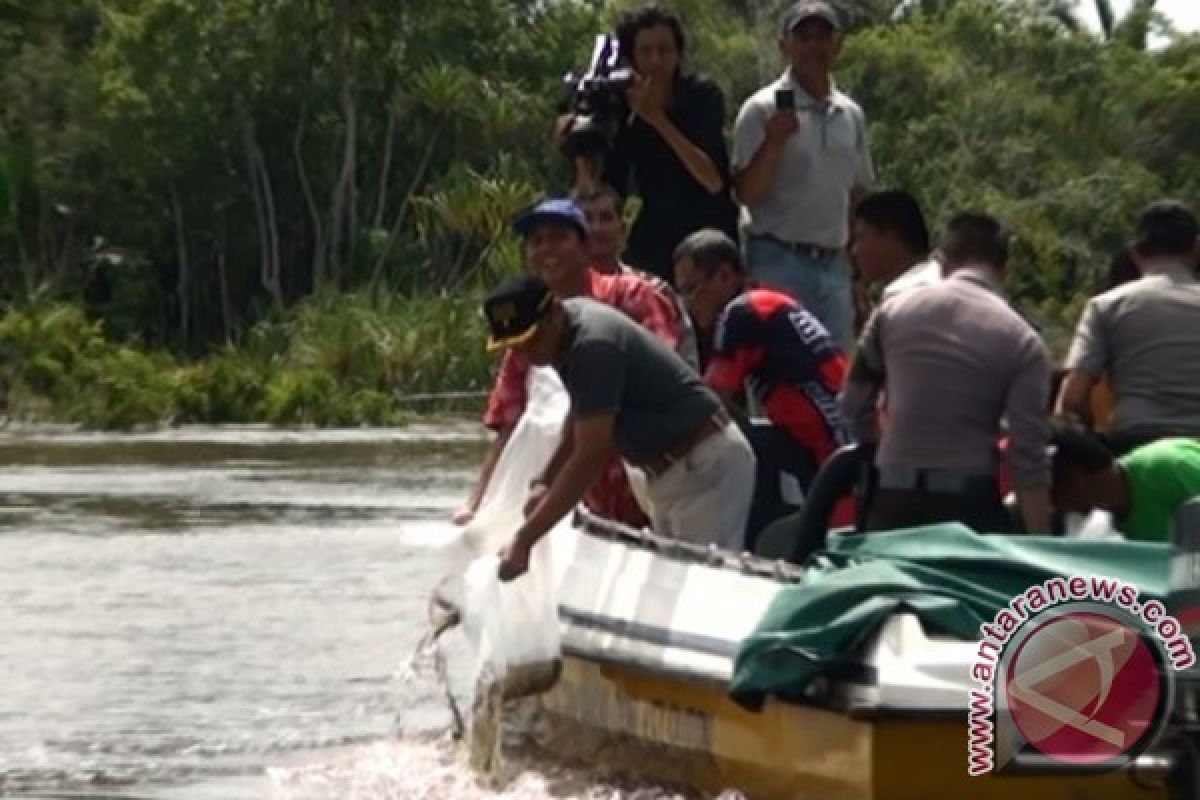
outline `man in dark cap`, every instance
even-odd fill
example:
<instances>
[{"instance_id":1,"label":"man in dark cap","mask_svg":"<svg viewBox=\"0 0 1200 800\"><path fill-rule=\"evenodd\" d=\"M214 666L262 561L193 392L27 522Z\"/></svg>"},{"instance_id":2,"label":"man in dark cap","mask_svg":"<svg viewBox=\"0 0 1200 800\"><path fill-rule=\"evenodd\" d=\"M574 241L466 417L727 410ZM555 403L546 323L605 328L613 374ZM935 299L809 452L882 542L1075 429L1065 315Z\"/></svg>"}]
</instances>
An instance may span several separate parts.
<instances>
[{"instance_id":1,"label":"man in dark cap","mask_svg":"<svg viewBox=\"0 0 1200 800\"><path fill-rule=\"evenodd\" d=\"M752 278L789 294L815 314L841 347L848 350L853 341L851 269L846 253L851 207L874 180L864 112L852 99L836 88L831 73L843 41L840 19L830 4L817 0L803 0L788 8L781 21L779 46L789 66L781 77L752 94L744 103L735 122L732 159L736 194L748 213L746 258Z\"/></svg>"},{"instance_id":2,"label":"man in dark cap","mask_svg":"<svg viewBox=\"0 0 1200 800\"><path fill-rule=\"evenodd\" d=\"M656 533L737 550L741 548L753 490L755 458L748 442L698 375L670 347L623 314L590 298L557 299L540 278L529 276L506 280L487 297L483 306L490 330L489 348L514 350L536 365L556 368L571 402L560 445L540 475L531 483L530 513L501 556L500 577L508 581L526 572L531 547L580 501L615 450L626 463L644 476L648 511Z\"/></svg>"},{"instance_id":3,"label":"man in dark cap","mask_svg":"<svg viewBox=\"0 0 1200 800\"><path fill-rule=\"evenodd\" d=\"M1106 439L1118 455L1150 441L1173 436L1200 437L1200 284L1196 277L1197 244L1200 226L1191 210L1173 199L1151 204L1140 216L1130 253L1142 277L1091 298L1080 318L1066 362L1068 372L1058 396L1057 412L1089 422L1089 400L1093 387L1107 376L1114 396L1113 420Z\"/></svg>"}]
</instances>

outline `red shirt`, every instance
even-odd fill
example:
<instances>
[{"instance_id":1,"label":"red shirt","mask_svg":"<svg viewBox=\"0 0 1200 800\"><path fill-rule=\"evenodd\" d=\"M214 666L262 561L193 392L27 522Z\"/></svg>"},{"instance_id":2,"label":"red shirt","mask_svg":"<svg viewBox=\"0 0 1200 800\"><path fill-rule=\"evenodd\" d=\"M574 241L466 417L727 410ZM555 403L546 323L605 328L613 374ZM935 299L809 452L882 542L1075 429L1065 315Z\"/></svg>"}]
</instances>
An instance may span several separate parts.
<instances>
[{"instance_id":1,"label":"red shirt","mask_svg":"<svg viewBox=\"0 0 1200 800\"><path fill-rule=\"evenodd\" d=\"M712 353L706 370L705 381L717 391L738 392L746 381L771 421L812 453L819 465L837 448L850 441L838 407L838 393L844 388L848 360L819 320L789 296L771 289L753 288L738 295L723 309L715 327Z\"/></svg>"},{"instance_id":2,"label":"red shirt","mask_svg":"<svg viewBox=\"0 0 1200 800\"><path fill-rule=\"evenodd\" d=\"M847 359L822 324L790 296L768 288L751 288L736 296L723 310L715 326L711 356L706 370L705 381L717 391L738 392L747 381L770 420L811 453L818 466L849 439L838 406L838 394L843 388L847 371ZM831 516L831 526L853 525L855 514L853 497L840 500Z\"/></svg>"},{"instance_id":3,"label":"red shirt","mask_svg":"<svg viewBox=\"0 0 1200 800\"><path fill-rule=\"evenodd\" d=\"M589 296L614 307L660 337L674 349L678 347L681 324L677 309L669 297L644 278L629 273L605 274L589 270ZM523 356L509 349L504 355L483 418L485 427L499 431L514 427L528 404L527 381L532 364ZM621 460L614 456L584 498L584 502L593 513L636 526L647 524L647 518L634 499Z\"/></svg>"}]
</instances>

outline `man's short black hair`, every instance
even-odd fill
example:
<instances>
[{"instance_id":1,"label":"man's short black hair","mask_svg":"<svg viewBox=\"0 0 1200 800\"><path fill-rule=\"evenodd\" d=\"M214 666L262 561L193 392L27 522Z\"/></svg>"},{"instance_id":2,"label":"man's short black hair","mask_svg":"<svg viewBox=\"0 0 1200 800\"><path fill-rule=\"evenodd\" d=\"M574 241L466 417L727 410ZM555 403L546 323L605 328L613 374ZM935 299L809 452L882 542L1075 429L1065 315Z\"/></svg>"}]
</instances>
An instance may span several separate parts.
<instances>
[{"instance_id":1,"label":"man's short black hair","mask_svg":"<svg viewBox=\"0 0 1200 800\"><path fill-rule=\"evenodd\" d=\"M1077 423L1059 422L1053 426L1051 438L1053 449L1053 479L1057 483L1069 469L1091 475L1098 473L1111 467L1115 460L1114 455L1099 437Z\"/></svg>"},{"instance_id":2,"label":"man's short black hair","mask_svg":"<svg viewBox=\"0 0 1200 800\"><path fill-rule=\"evenodd\" d=\"M1200 229L1195 215L1181 202L1171 199L1164 199L1151 204L1141 214L1137 222L1135 240L1132 245L1142 257L1169 256L1194 257Z\"/></svg>"},{"instance_id":3,"label":"man's short black hair","mask_svg":"<svg viewBox=\"0 0 1200 800\"><path fill-rule=\"evenodd\" d=\"M674 250L672 264L677 263L685 258L690 259L695 269L706 277L711 277L724 264L728 264L735 274L746 275L746 268L736 242L722 231L712 228L706 228L695 232L686 237Z\"/></svg>"},{"instance_id":4,"label":"man's short black hair","mask_svg":"<svg viewBox=\"0 0 1200 800\"><path fill-rule=\"evenodd\" d=\"M959 212L948 222L939 248L950 264L957 267L972 264L990 267L1002 271L1007 263L1009 252L1009 233L999 220L987 213L974 211Z\"/></svg>"},{"instance_id":5,"label":"man's short black hair","mask_svg":"<svg viewBox=\"0 0 1200 800\"><path fill-rule=\"evenodd\" d=\"M925 219L918 202L912 194L902 189L887 189L868 194L857 204L853 216L881 233L896 236L911 252L926 255L930 250L930 239Z\"/></svg>"},{"instance_id":6,"label":"man's short black hair","mask_svg":"<svg viewBox=\"0 0 1200 800\"><path fill-rule=\"evenodd\" d=\"M573 190L572 199L581 206L588 203L603 199L608 199L612 201L614 209L619 216L623 214L625 201L621 194L608 183L598 183L590 188Z\"/></svg>"},{"instance_id":7,"label":"man's short black hair","mask_svg":"<svg viewBox=\"0 0 1200 800\"><path fill-rule=\"evenodd\" d=\"M650 4L636 10L625 13L620 17L616 27L619 51L624 59L631 61L637 34L646 29L659 26L666 26L670 31L678 51L681 57L685 49L685 38L682 22L678 14L657 4Z\"/></svg>"}]
</instances>

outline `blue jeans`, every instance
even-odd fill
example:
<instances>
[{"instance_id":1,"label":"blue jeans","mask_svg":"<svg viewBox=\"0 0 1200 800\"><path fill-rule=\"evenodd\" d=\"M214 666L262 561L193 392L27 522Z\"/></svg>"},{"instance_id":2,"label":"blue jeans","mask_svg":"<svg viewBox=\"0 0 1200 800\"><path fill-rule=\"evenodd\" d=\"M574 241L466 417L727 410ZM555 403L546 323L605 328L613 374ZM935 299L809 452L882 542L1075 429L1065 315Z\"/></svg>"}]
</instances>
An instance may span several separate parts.
<instances>
[{"instance_id":1,"label":"blue jeans","mask_svg":"<svg viewBox=\"0 0 1200 800\"><path fill-rule=\"evenodd\" d=\"M833 338L847 353L854 346L853 318L853 306L850 269L844 253L839 252L827 258L817 259L796 252L769 238L751 235L746 240L746 260L751 277L765 285L790 295L815 315L827 329Z\"/></svg>"}]
</instances>

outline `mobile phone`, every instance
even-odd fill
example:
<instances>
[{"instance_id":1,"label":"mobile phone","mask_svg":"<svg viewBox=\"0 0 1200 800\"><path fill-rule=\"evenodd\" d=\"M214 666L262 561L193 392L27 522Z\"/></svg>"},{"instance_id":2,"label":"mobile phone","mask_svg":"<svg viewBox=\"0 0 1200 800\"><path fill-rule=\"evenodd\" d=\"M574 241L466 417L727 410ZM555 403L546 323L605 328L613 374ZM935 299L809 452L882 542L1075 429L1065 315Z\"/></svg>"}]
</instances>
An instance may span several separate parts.
<instances>
[{"instance_id":1,"label":"mobile phone","mask_svg":"<svg viewBox=\"0 0 1200 800\"><path fill-rule=\"evenodd\" d=\"M777 89L775 93L775 104L777 110L790 110L794 111L796 107L794 90L789 89Z\"/></svg>"}]
</instances>

